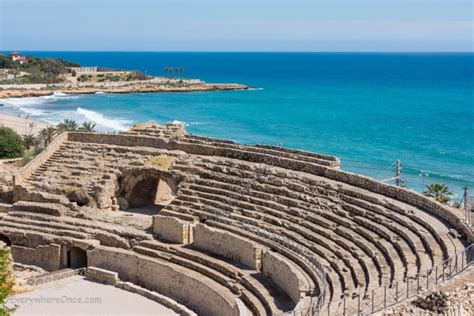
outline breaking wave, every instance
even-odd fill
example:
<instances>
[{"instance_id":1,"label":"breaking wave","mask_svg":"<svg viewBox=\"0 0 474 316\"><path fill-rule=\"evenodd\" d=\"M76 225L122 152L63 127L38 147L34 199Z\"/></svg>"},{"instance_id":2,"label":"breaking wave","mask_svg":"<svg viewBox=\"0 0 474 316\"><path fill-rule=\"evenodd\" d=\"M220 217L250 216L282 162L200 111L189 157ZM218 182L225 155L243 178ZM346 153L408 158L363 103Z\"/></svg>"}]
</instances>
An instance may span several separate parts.
<instances>
[{"instance_id":1,"label":"breaking wave","mask_svg":"<svg viewBox=\"0 0 474 316\"><path fill-rule=\"evenodd\" d=\"M52 95L36 97L13 98L9 98L3 99L1 101L5 108L15 110L34 116L39 116L47 114L46 113L45 109L40 108L48 103L64 99L75 99L79 96L65 94L60 92L53 92Z\"/></svg>"},{"instance_id":2,"label":"breaking wave","mask_svg":"<svg viewBox=\"0 0 474 316\"><path fill-rule=\"evenodd\" d=\"M170 123L175 124L179 124L187 126L188 124L182 121L174 120Z\"/></svg>"},{"instance_id":3,"label":"breaking wave","mask_svg":"<svg viewBox=\"0 0 474 316\"><path fill-rule=\"evenodd\" d=\"M86 119L103 127L117 131L125 130L128 129L132 122L127 120L107 117L100 113L91 110L87 110L80 107L79 106L76 110L77 113L86 118Z\"/></svg>"}]
</instances>

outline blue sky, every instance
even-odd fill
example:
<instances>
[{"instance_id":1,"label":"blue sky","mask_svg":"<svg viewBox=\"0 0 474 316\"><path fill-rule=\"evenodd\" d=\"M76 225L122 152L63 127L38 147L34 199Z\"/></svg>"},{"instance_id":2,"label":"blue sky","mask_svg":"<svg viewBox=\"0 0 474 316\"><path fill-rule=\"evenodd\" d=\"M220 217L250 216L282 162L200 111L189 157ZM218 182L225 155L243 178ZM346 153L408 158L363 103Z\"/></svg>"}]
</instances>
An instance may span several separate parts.
<instances>
[{"instance_id":1,"label":"blue sky","mask_svg":"<svg viewBox=\"0 0 474 316\"><path fill-rule=\"evenodd\" d=\"M0 50L76 50L105 51L110 50L131 51L473 51L473 0L0 0Z\"/></svg>"}]
</instances>

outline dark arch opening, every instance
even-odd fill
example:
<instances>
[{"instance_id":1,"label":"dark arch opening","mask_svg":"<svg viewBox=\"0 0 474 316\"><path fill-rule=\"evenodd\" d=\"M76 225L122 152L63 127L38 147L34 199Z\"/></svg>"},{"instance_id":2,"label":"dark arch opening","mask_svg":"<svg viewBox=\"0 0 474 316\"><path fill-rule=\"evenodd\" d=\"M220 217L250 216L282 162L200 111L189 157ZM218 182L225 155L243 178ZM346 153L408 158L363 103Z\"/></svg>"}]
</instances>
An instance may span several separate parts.
<instances>
[{"instance_id":1,"label":"dark arch opening","mask_svg":"<svg viewBox=\"0 0 474 316\"><path fill-rule=\"evenodd\" d=\"M83 249L76 247L72 247L71 249L67 251L67 267L72 269L76 269L80 268L87 267L87 253Z\"/></svg>"},{"instance_id":2,"label":"dark arch opening","mask_svg":"<svg viewBox=\"0 0 474 316\"><path fill-rule=\"evenodd\" d=\"M7 246L11 246L11 241L6 235L0 234L0 241L4 242Z\"/></svg>"},{"instance_id":3,"label":"dark arch opening","mask_svg":"<svg viewBox=\"0 0 474 316\"><path fill-rule=\"evenodd\" d=\"M156 201L157 192L158 190L159 178L150 177L142 180L137 183L132 190L130 195L129 202L130 207L137 208L150 205L154 205Z\"/></svg>"},{"instance_id":4,"label":"dark arch opening","mask_svg":"<svg viewBox=\"0 0 474 316\"><path fill-rule=\"evenodd\" d=\"M89 204L90 200L86 193L84 191L78 190L73 190L68 193L67 196L70 202L75 202L79 207L84 206Z\"/></svg>"}]
</instances>

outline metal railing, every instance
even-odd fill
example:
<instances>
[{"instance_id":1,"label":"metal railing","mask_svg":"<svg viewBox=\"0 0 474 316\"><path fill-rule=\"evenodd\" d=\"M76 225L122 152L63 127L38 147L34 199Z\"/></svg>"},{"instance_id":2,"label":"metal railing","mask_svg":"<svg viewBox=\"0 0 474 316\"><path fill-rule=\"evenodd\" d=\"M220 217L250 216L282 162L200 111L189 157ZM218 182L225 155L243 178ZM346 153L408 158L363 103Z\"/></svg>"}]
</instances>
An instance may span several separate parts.
<instances>
[{"instance_id":1,"label":"metal railing","mask_svg":"<svg viewBox=\"0 0 474 316\"><path fill-rule=\"evenodd\" d=\"M297 316L354 315L369 315L383 310L391 306L398 304L427 290L433 290L443 283L457 275L474 263L474 244L471 245L439 264L419 274L379 287L366 291L362 294L354 294L350 297L345 297L341 300L317 306L312 306L306 309L296 310L286 313L289 315Z\"/></svg>"},{"instance_id":2,"label":"metal railing","mask_svg":"<svg viewBox=\"0 0 474 316\"><path fill-rule=\"evenodd\" d=\"M62 271L58 272L54 272L44 275L36 276L26 279L27 284L31 286L38 286L57 281L74 276L85 276L87 269L88 268L81 268L77 269L69 269Z\"/></svg>"},{"instance_id":3,"label":"metal railing","mask_svg":"<svg viewBox=\"0 0 474 316\"><path fill-rule=\"evenodd\" d=\"M268 239L277 243L289 250L293 251L296 255L305 260L313 269L317 274L321 282L317 295L311 296L311 306L320 306L325 302L327 289L328 289L327 279L327 275L322 265L309 249L285 236L270 232L265 229L233 220L230 220L234 226L238 227L261 237ZM227 212L216 209L212 212L227 218Z\"/></svg>"},{"instance_id":4,"label":"metal railing","mask_svg":"<svg viewBox=\"0 0 474 316\"><path fill-rule=\"evenodd\" d=\"M327 288L328 290L327 275L322 265L309 249L285 236L270 232L264 229L243 223L239 223L236 225L250 232L261 237L268 239L277 243L289 250L293 251L298 256L303 259L311 266L318 276L321 281L318 294L311 297L311 306L320 306L325 303Z\"/></svg>"}]
</instances>

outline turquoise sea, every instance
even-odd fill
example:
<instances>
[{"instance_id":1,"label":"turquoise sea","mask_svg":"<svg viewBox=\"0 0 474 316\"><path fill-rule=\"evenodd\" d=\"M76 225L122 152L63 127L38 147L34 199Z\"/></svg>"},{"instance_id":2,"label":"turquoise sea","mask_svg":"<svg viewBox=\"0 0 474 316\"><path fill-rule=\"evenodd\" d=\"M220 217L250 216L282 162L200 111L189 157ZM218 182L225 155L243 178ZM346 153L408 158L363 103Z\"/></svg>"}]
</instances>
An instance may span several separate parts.
<instances>
[{"instance_id":1,"label":"turquoise sea","mask_svg":"<svg viewBox=\"0 0 474 316\"><path fill-rule=\"evenodd\" d=\"M474 53L445 54L295 53L177 53L83 52L22 52L42 57L50 56L78 62L85 66L99 65L109 67L141 70L152 75L164 75L165 66L185 66L185 77L202 79L208 82L233 82L246 84L255 88L249 91L133 94L124 95L102 94L79 96L54 95L49 97L1 100L5 105L1 111L30 116L56 123L65 118L95 121L100 129L109 130L123 129L135 122L153 119L160 123L175 121L185 122L189 132L250 143L282 144L286 146L340 156L343 169L381 179L393 177L393 161L400 159L403 167L402 174L407 186L419 191L428 183L439 182L447 184L459 200L464 184L474 189Z\"/></svg>"}]
</instances>

